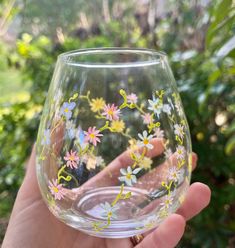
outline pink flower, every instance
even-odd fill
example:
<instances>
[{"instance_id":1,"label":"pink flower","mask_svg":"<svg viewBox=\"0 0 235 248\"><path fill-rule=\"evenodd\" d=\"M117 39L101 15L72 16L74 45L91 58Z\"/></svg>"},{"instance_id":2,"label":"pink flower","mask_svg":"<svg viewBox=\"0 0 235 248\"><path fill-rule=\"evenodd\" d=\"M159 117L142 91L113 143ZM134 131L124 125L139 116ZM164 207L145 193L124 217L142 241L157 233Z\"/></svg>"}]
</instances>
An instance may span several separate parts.
<instances>
[{"instance_id":1,"label":"pink flower","mask_svg":"<svg viewBox=\"0 0 235 248\"><path fill-rule=\"evenodd\" d=\"M113 120L117 120L119 119L120 111L117 106L113 105L115 104L109 105L111 104L108 104L104 106L104 112L101 114L104 115L106 118L107 119L111 121Z\"/></svg>"},{"instance_id":2,"label":"pink flower","mask_svg":"<svg viewBox=\"0 0 235 248\"><path fill-rule=\"evenodd\" d=\"M148 113L145 114L140 116L143 118L143 123L146 124L150 124L153 120L152 115Z\"/></svg>"},{"instance_id":3,"label":"pink flower","mask_svg":"<svg viewBox=\"0 0 235 248\"><path fill-rule=\"evenodd\" d=\"M127 102L133 104L137 103L137 99L138 99L137 95L133 93L129 94L131 95L127 95Z\"/></svg>"},{"instance_id":4,"label":"pink flower","mask_svg":"<svg viewBox=\"0 0 235 248\"><path fill-rule=\"evenodd\" d=\"M64 159L68 162L66 163L67 167L73 168L77 168L77 164L79 161L79 156L78 158L77 153L75 150L74 153L71 149L70 153L68 152L67 152L65 157L64 155Z\"/></svg>"},{"instance_id":5,"label":"pink flower","mask_svg":"<svg viewBox=\"0 0 235 248\"><path fill-rule=\"evenodd\" d=\"M52 195L53 195L56 201L56 199L61 200L63 198L64 198L65 193L63 188L62 184L58 184L58 183L57 179L52 179L52 181L49 181L49 188Z\"/></svg>"},{"instance_id":6,"label":"pink flower","mask_svg":"<svg viewBox=\"0 0 235 248\"><path fill-rule=\"evenodd\" d=\"M155 137L160 139L163 138L164 138L164 131L162 130L158 127L159 128L155 128L155 130L153 131L155 131L154 135Z\"/></svg>"},{"instance_id":7,"label":"pink flower","mask_svg":"<svg viewBox=\"0 0 235 248\"><path fill-rule=\"evenodd\" d=\"M100 139L98 137L104 136L98 132L100 132L98 129L97 131L95 126L93 127L89 127L87 133L86 131L84 132L85 136L85 141L88 142L92 143L95 147L97 144L97 142L100 142Z\"/></svg>"}]
</instances>

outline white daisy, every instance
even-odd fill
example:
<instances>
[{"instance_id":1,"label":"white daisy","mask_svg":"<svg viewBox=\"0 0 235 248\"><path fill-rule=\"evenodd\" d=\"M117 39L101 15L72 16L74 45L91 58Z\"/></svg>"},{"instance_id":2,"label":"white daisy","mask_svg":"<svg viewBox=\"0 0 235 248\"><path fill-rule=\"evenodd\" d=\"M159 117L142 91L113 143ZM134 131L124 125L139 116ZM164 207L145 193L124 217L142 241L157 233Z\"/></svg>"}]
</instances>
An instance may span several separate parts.
<instances>
[{"instance_id":1,"label":"white daisy","mask_svg":"<svg viewBox=\"0 0 235 248\"><path fill-rule=\"evenodd\" d=\"M117 178L122 182L125 182L128 186L132 186L132 184L137 182L136 174L138 174L138 173L141 169L142 168L137 168L132 171L132 170L130 166L128 166L127 169L122 168L121 167L120 172L122 176Z\"/></svg>"},{"instance_id":2,"label":"white daisy","mask_svg":"<svg viewBox=\"0 0 235 248\"><path fill-rule=\"evenodd\" d=\"M163 202L159 205L162 206L161 209L161 210L164 209L168 209L173 203L173 199L172 195L166 195L164 198Z\"/></svg>"},{"instance_id":3,"label":"white daisy","mask_svg":"<svg viewBox=\"0 0 235 248\"><path fill-rule=\"evenodd\" d=\"M163 130L158 127L159 128L155 128L155 130L153 131L155 131L154 135L155 137L161 139L159 138L164 138L164 130Z\"/></svg>"},{"instance_id":4,"label":"white daisy","mask_svg":"<svg viewBox=\"0 0 235 248\"><path fill-rule=\"evenodd\" d=\"M149 105L148 109L154 112L159 118L160 113L161 113L163 105L162 107L162 101L159 100L161 99L154 99L152 100L148 100L149 104Z\"/></svg>"},{"instance_id":5,"label":"white daisy","mask_svg":"<svg viewBox=\"0 0 235 248\"><path fill-rule=\"evenodd\" d=\"M168 114L169 116L171 113L171 108L169 104L164 104L162 109L163 111L164 112Z\"/></svg>"},{"instance_id":6,"label":"white daisy","mask_svg":"<svg viewBox=\"0 0 235 248\"><path fill-rule=\"evenodd\" d=\"M177 135L182 139L183 138L185 133L184 130L184 126L180 124L175 124L174 127L174 131L175 135Z\"/></svg>"},{"instance_id":7,"label":"white daisy","mask_svg":"<svg viewBox=\"0 0 235 248\"><path fill-rule=\"evenodd\" d=\"M100 206L103 210L101 214L102 217L106 218L117 219L116 211L118 210L118 206L112 206L110 203L106 202L105 203L101 203Z\"/></svg>"},{"instance_id":8,"label":"white daisy","mask_svg":"<svg viewBox=\"0 0 235 248\"><path fill-rule=\"evenodd\" d=\"M176 182L179 181L180 175L181 174L179 169L178 171L176 167L172 167L170 168L168 174L169 172L168 176L168 180Z\"/></svg>"},{"instance_id":9,"label":"white daisy","mask_svg":"<svg viewBox=\"0 0 235 248\"><path fill-rule=\"evenodd\" d=\"M184 146L178 145L176 149L176 158L179 159L184 159L186 154L186 151Z\"/></svg>"},{"instance_id":10,"label":"white daisy","mask_svg":"<svg viewBox=\"0 0 235 248\"><path fill-rule=\"evenodd\" d=\"M153 149L154 146L150 143L150 141L153 137L153 135L149 135L148 137L148 134L146 130L145 131L144 129L143 134L141 134L139 133L138 135L141 140L142 141L138 141L137 145L140 147L145 147L149 149Z\"/></svg>"}]
</instances>

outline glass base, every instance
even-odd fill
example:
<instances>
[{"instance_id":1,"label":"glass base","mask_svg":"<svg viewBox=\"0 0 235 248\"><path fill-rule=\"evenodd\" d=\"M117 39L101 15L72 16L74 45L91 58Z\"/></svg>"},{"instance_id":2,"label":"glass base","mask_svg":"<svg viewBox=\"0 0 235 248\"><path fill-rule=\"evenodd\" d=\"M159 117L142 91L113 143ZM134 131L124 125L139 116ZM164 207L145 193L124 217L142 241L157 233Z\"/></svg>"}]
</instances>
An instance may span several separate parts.
<instances>
[{"instance_id":1,"label":"glass base","mask_svg":"<svg viewBox=\"0 0 235 248\"><path fill-rule=\"evenodd\" d=\"M115 217L111 217L111 222L123 221L137 218L147 213L146 209L142 208L142 204L145 203L146 205L152 201L148 196L146 191L139 189L131 187L125 187L122 193L123 196L129 194L130 194L130 197L126 199L118 199L118 194L119 196L121 189L119 185L115 187L104 187L86 192L85 196L79 197L75 202L73 206L73 210L80 216L86 217L95 221L103 221L107 220L107 210L101 206L105 203L107 203L115 209Z\"/></svg>"},{"instance_id":2,"label":"glass base","mask_svg":"<svg viewBox=\"0 0 235 248\"><path fill-rule=\"evenodd\" d=\"M114 187L106 187L95 189L78 196L74 202L72 208L66 211L60 212L58 218L60 219L68 225L83 232L93 236L105 238L124 238L133 236L150 230L158 226L166 216L159 218L159 213L161 209L162 197L155 199L154 200L147 195L146 191L138 188L130 187L125 187L121 195L132 194L128 199L119 199L115 203L115 201L120 194L121 186ZM112 211L112 205L115 210L115 214L109 219L105 208L104 203L108 203ZM172 207L174 208L169 209L167 215L174 211L178 208L178 204L176 202Z\"/></svg>"}]
</instances>

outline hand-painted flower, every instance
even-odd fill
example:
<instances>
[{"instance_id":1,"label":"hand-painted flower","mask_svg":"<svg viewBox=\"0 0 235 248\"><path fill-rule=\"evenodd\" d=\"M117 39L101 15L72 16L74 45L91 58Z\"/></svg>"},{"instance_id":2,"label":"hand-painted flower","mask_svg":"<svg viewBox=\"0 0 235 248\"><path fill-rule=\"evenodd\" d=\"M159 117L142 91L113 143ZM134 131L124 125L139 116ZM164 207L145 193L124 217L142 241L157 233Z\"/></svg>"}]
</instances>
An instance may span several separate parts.
<instances>
[{"instance_id":1,"label":"hand-painted flower","mask_svg":"<svg viewBox=\"0 0 235 248\"><path fill-rule=\"evenodd\" d=\"M153 118L151 114L150 113L146 113L146 114L140 116L143 118L143 123L145 124L149 124L153 122Z\"/></svg>"},{"instance_id":2,"label":"hand-painted flower","mask_svg":"<svg viewBox=\"0 0 235 248\"><path fill-rule=\"evenodd\" d=\"M60 110L60 114L64 116L66 116L64 117L68 120L71 118L72 114L72 110L75 108L76 104L75 102L64 102Z\"/></svg>"},{"instance_id":3,"label":"hand-painted flower","mask_svg":"<svg viewBox=\"0 0 235 248\"><path fill-rule=\"evenodd\" d=\"M139 164L140 167L145 169L146 170L150 169L153 162L151 158L147 157L144 157Z\"/></svg>"},{"instance_id":4,"label":"hand-painted flower","mask_svg":"<svg viewBox=\"0 0 235 248\"><path fill-rule=\"evenodd\" d=\"M180 124L175 124L174 127L174 131L175 135L177 135L182 139L183 138L185 133L184 130L184 126Z\"/></svg>"},{"instance_id":5,"label":"hand-painted flower","mask_svg":"<svg viewBox=\"0 0 235 248\"><path fill-rule=\"evenodd\" d=\"M104 160L101 156L97 156L96 159L96 166L100 166L104 164Z\"/></svg>"},{"instance_id":6,"label":"hand-painted flower","mask_svg":"<svg viewBox=\"0 0 235 248\"><path fill-rule=\"evenodd\" d=\"M64 198L65 193L63 188L62 184L58 184L58 183L57 179L52 179L52 181L49 181L49 186L48 186L52 195L54 196L55 200L58 200L56 199L61 200L63 198Z\"/></svg>"},{"instance_id":7,"label":"hand-painted flower","mask_svg":"<svg viewBox=\"0 0 235 248\"><path fill-rule=\"evenodd\" d=\"M101 203L100 206L103 210L101 214L102 217L112 219L117 219L116 211L120 208L117 206L112 206L110 203L106 202L105 203Z\"/></svg>"},{"instance_id":8,"label":"hand-painted flower","mask_svg":"<svg viewBox=\"0 0 235 248\"><path fill-rule=\"evenodd\" d=\"M119 120L120 110L121 109L117 109L119 108L113 104L112 105L108 104L106 105L105 105L103 109L105 111L101 114L107 118L105 119L111 120L109 121L115 120Z\"/></svg>"},{"instance_id":9,"label":"hand-painted flower","mask_svg":"<svg viewBox=\"0 0 235 248\"><path fill-rule=\"evenodd\" d=\"M160 202L160 206L162 206L161 209L168 209L173 203L173 197L170 195L166 195L164 198L164 200L161 204Z\"/></svg>"},{"instance_id":10,"label":"hand-painted flower","mask_svg":"<svg viewBox=\"0 0 235 248\"><path fill-rule=\"evenodd\" d=\"M133 93L129 94L131 95L127 95L127 102L131 104L136 104L138 99L137 95Z\"/></svg>"},{"instance_id":11,"label":"hand-painted flower","mask_svg":"<svg viewBox=\"0 0 235 248\"><path fill-rule=\"evenodd\" d=\"M169 116L171 113L171 108L169 104L163 104L163 109L162 107L163 112L167 113Z\"/></svg>"},{"instance_id":12,"label":"hand-painted flower","mask_svg":"<svg viewBox=\"0 0 235 248\"><path fill-rule=\"evenodd\" d=\"M163 104L162 106L162 102L161 100L157 98L158 99L148 100L149 104L149 105L148 109L154 112L159 117L160 114L162 110Z\"/></svg>"},{"instance_id":13,"label":"hand-painted flower","mask_svg":"<svg viewBox=\"0 0 235 248\"><path fill-rule=\"evenodd\" d=\"M89 170L94 169L92 170L96 169L97 163L96 165L96 160L95 156L91 155L88 155L87 158L86 164L86 168Z\"/></svg>"},{"instance_id":14,"label":"hand-painted flower","mask_svg":"<svg viewBox=\"0 0 235 248\"><path fill-rule=\"evenodd\" d=\"M186 150L185 150L184 146L178 145L176 148L176 158L179 159L184 159L186 154Z\"/></svg>"},{"instance_id":15,"label":"hand-painted flower","mask_svg":"<svg viewBox=\"0 0 235 248\"><path fill-rule=\"evenodd\" d=\"M44 132L44 136L43 136L41 141L41 145L50 145L50 141L51 143L50 138L50 129L45 129Z\"/></svg>"},{"instance_id":16,"label":"hand-painted flower","mask_svg":"<svg viewBox=\"0 0 235 248\"><path fill-rule=\"evenodd\" d=\"M153 137L153 135L149 135L148 137L148 134L146 130L145 131L144 129L143 134L141 134L139 133L138 135L141 140L142 141L138 141L137 145L140 147L145 147L149 149L153 149L154 146L150 143L150 141Z\"/></svg>"},{"instance_id":17,"label":"hand-painted flower","mask_svg":"<svg viewBox=\"0 0 235 248\"><path fill-rule=\"evenodd\" d=\"M154 131L154 135L152 136L156 136L155 137L160 139L163 138L164 138L164 130L163 130L158 127L159 128L155 128Z\"/></svg>"},{"instance_id":18,"label":"hand-painted flower","mask_svg":"<svg viewBox=\"0 0 235 248\"><path fill-rule=\"evenodd\" d=\"M132 184L137 182L136 174L138 174L138 172L143 168L137 168L132 171L131 167L129 166L128 165L127 169L121 168L120 171L121 175L124 175L120 177L117 178L122 182L125 182L128 186L132 186Z\"/></svg>"},{"instance_id":19,"label":"hand-painted flower","mask_svg":"<svg viewBox=\"0 0 235 248\"><path fill-rule=\"evenodd\" d=\"M144 156L143 156L138 152L136 153L134 153L135 158L135 162L136 161L138 166L141 168L145 169L146 170L151 168L151 165L153 162L151 158Z\"/></svg>"},{"instance_id":20,"label":"hand-painted flower","mask_svg":"<svg viewBox=\"0 0 235 248\"><path fill-rule=\"evenodd\" d=\"M179 180L181 174L179 169L178 171L176 167L172 167L169 169L168 176L168 180L176 182Z\"/></svg>"},{"instance_id":21,"label":"hand-painted flower","mask_svg":"<svg viewBox=\"0 0 235 248\"><path fill-rule=\"evenodd\" d=\"M78 158L77 153L75 150L74 153L71 149L70 153L68 152L67 152L65 157L64 155L64 160L68 162L66 162L67 167L68 167L72 168L70 169L77 168L77 165L79 161L79 156Z\"/></svg>"},{"instance_id":22,"label":"hand-painted flower","mask_svg":"<svg viewBox=\"0 0 235 248\"><path fill-rule=\"evenodd\" d=\"M93 144L95 146L98 144L96 143L101 141L100 140L98 137L102 137L104 135L99 133L101 131L97 130L96 129L95 125L94 127L89 127L87 133L86 131L84 132L85 136L85 142L89 142Z\"/></svg>"},{"instance_id":23,"label":"hand-painted flower","mask_svg":"<svg viewBox=\"0 0 235 248\"><path fill-rule=\"evenodd\" d=\"M176 100L175 103L175 107L179 115L182 116L184 115L183 108L182 108L180 100Z\"/></svg>"},{"instance_id":24,"label":"hand-painted flower","mask_svg":"<svg viewBox=\"0 0 235 248\"><path fill-rule=\"evenodd\" d=\"M173 154L171 149L169 148L167 149L166 149L164 153L166 158L166 159L170 159L171 158Z\"/></svg>"},{"instance_id":25,"label":"hand-painted flower","mask_svg":"<svg viewBox=\"0 0 235 248\"><path fill-rule=\"evenodd\" d=\"M70 121L66 121L66 131L69 138L72 139L75 137L76 131L75 125L72 121L68 120Z\"/></svg>"},{"instance_id":26,"label":"hand-painted flower","mask_svg":"<svg viewBox=\"0 0 235 248\"><path fill-rule=\"evenodd\" d=\"M90 105L91 109L93 112L97 112L103 109L105 105L105 102L103 98L95 98L97 99L92 99Z\"/></svg>"},{"instance_id":27,"label":"hand-painted flower","mask_svg":"<svg viewBox=\"0 0 235 248\"><path fill-rule=\"evenodd\" d=\"M125 128L125 124L123 120L117 120L115 121L116 120L112 121L111 125L111 129L115 132L123 132L123 131Z\"/></svg>"}]
</instances>

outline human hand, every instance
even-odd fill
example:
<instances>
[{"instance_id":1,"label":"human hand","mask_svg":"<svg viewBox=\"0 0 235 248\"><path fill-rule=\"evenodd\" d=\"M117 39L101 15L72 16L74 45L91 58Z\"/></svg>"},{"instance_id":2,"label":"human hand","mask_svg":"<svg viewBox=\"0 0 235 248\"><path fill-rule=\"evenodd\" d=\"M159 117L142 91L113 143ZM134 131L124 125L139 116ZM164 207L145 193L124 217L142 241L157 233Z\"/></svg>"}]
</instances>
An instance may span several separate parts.
<instances>
[{"instance_id":1,"label":"human hand","mask_svg":"<svg viewBox=\"0 0 235 248\"><path fill-rule=\"evenodd\" d=\"M2 247L5 248L30 248L32 247L49 248L79 247L86 248L94 247L101 248L117 247L130 248L134 246L129 238L119 239L104 239L90 236L85 234L66 225L58 220L51 214L43 200L40 193L37 182L35 168L35 149L33 149L28 165L25 178L19 190L12 213ZM185 226L185 221L190 219L198 213L209 204L210 198L210 189L205 185L201 183L193 183L190 187L184 202L176 214L171 215L156 229L144 235L144 240L135 247L138 248L147 248L151 247L164 248L170 248L175 247L183 235ZM195 168L197 160L195 153L193 156L193 169Z\"/></svg>"}]
</instances>

